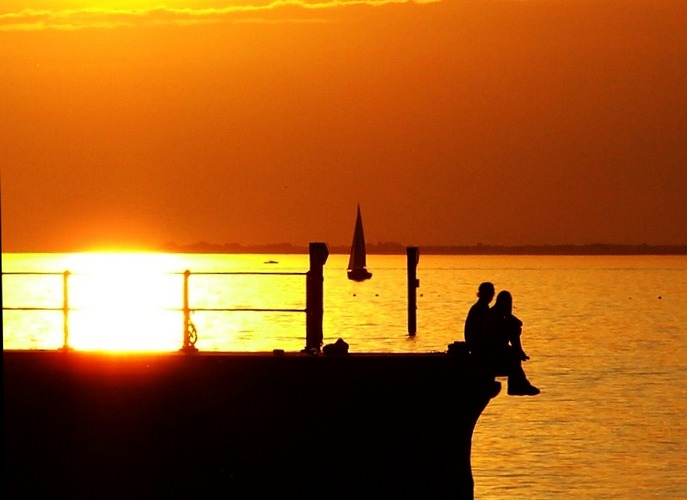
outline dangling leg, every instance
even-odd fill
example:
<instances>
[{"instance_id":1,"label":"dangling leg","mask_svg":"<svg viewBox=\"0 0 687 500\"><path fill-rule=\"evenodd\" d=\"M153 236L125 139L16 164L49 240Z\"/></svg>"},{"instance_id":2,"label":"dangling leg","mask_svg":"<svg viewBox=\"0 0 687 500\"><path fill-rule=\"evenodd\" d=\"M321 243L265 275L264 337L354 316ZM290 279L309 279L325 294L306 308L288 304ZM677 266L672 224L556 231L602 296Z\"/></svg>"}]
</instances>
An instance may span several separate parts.
<instances>
[{"instance_id":1,"label":"dangling leg","mask_svg":"<svg viewBox=\"0 0 687 500\"><path fill-rule=\"evenodd\" d=\"M516 348L512 348L509 353L510 357L510 369L508 379L508 389L507 391L509 395L528 395L533 396L539 394L540 390L534 386L529 382L521 365L520 356L519 352L516 351Z\"/></svg>"},{"instance_id":2,"label":"dangling leg","mask_svg":"<svg viewBox=\"0 0 687 500\"><path fill-rule=\"evenodd\" d=\"M511 339L511 343L520 360L525 361L529 359L529 356L527 356L522 347L521 340L521 331L518 331L517 334L513 335Z\"/></svg>"}]
</instances>

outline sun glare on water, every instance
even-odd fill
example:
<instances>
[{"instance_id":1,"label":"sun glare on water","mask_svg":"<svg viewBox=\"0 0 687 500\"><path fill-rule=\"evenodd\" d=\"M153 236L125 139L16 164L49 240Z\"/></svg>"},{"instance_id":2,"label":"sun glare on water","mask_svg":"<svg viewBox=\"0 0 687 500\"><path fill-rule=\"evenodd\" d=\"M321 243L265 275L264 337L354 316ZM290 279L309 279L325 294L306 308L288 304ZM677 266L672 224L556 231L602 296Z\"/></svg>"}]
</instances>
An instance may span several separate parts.
<instances>
[{"instance_id":1,"label":"sun glare on water","mask_svg":"<svg viewBox=\"0 0 687 500\"><path fill-rule=\"evenodd\" d=\"M69 347L80 350L134 351L175 350L181 346L182 329L183 278L180 259L166 254L94 253L71 255L66 264L71 273L69 280Z\"/></svg>"},{"instance_id":2,"label":"sun glare on water","mask_svg":"<svg viewBox=\"0 0 687 500\"><path fill-rule=\"evenodd\" d=\"M276 348L300 349L305 335L305 259L301 256L285 258L279 266L267 266L263 255L196 255L159 253L86 252L69 254L3 254L3 337L5 349L56 349L64 347L81 351L145 351L174 352L192 345L199 350L222 351L262 351Z\"/></svg>"}]
</instances>

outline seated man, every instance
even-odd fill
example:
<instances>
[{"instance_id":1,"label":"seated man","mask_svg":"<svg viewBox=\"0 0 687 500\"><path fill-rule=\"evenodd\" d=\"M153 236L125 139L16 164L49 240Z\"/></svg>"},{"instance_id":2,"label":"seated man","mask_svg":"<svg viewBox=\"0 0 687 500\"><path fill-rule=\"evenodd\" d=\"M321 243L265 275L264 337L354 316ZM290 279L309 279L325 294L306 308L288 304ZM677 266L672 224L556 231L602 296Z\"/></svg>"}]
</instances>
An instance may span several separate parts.
<instances>
[{"instance_id":1,"label":"seated man","mask_svg":"<svg viewBox=\"0 0 687 500\"><path fill-rule=\"evenodd\" d=\"M541 391L528 381L522 367L521 363L529 358L522 348L520 337L522 329L522 322L512 314L512 295L506 291L500 292L493 307L488 308L488 304L494 296L493 287L490 283L484 283L480 286L478 302L470 309L465 326L465 337L471 353L487 367L491 374L508 376L508 395L537 395ZM486 314L484 308L486 303L487 309Z\"/></svg>"},{"instance_id":2,"label":"seated man","mask_svg":"<svg viewBox=\"0 0 687 500\"><path fill-rule=\"evenodd\" d=\"M494 285L490 282L482 282L479 286L477 295L478 299L476 303L472 305L468 313L465 323L464 331L465 341L470 351L473 352L478 351L486 339L487 335L485 331L490 308L490 304L495 294L495 290Z\"/></svg>"}]
</instances>

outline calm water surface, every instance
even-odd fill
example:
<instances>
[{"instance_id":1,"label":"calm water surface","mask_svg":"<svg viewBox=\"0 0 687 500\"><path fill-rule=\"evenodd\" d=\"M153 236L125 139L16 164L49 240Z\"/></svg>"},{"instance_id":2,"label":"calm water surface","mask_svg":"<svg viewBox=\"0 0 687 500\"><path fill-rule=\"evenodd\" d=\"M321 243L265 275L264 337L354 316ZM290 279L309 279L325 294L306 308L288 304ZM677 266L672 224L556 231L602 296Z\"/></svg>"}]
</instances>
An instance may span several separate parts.
<instances>
[{"instance_id":1,"label":"calm water surface","mask_svg":"<svg viewBox=\"0 0 687 500\"><path fill-rule=\"evenodd\" d=\"M348 256L331 255L325 267L325 344L343 336L353 351L415 352L444 351L448 343L462 338L462 325L479 283L488 279L513 294L516 314L525 322L523 344L532 359L524 365L530 379L544 391L536 398L513 398L502 394L493 400L481 417L474 434L472 457L477 499L574 498L687 498L687 388L687 257L421 256L420 261L416 337L407 335L406 275L405 256L369 256L369 266L375 276L366 283L349 282L344 275ZM69 279L70 316L69 345L79 349L147 350L177 350L182 342L182 272L268 271L301 273L307 271L308 255L34 254L2 254L3 272L38 271L75 273ZM303 312L197 312L191 317L199 332L199 350L299 350L304 346L305 316ZM253 308L302 310L305 306L305 276L191 275L189 292L191 308ZM55 349L63 344L63 319L61 311L3 311L4 349ZM62 307L62 276L3 276L3 307Z\"/></svg>"}]
</instances>

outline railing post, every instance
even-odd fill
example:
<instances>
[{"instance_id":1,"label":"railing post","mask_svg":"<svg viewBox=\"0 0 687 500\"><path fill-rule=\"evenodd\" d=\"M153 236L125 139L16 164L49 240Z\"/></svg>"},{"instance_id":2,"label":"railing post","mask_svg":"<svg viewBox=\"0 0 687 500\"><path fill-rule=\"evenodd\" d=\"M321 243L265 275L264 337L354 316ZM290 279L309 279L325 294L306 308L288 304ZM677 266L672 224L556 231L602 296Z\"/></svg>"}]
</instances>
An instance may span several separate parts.
<instances>
[{"instance_id":1,"label":"railing post","mask_svg":"<svg viewBox=\"0 0 687 500\"><path fill-rule=\"evenodd\" d=\"M419 247L407 247L406 251L407 255L407 279L408 301L408 334L413 337L416 333L417 329L416 311L417 313L417 295L416 290L419 286L419 281L417 278L416 269L419 262Z\"/></svg>"},{"instance_id":2,"label":"railing post","mask_svg":"<svg viewBox=\"0 0 687 500\"><path fill-rule=\"evenodd\" d=\"M191 274L190 270L186 270L183 275L183 344L181 350L182 352L191 353L197 352L197 348L194 346L197 339L197 332L195 327L190 318L189 293L189 278Z\"/></svg>"},{"instance_id":3,"label":"railing post","mask_svg":"<svg viewBox=\"0 0 687 500\"><path fill-rule=\"evenodd\" d=\"M66 270L63 274L63 345L60 350L65 351L70 350L69 343L69 281L70 271Z\"/></svg>"},{"instance_id":4,"label":"railing post","mask_svg":"<svg viewBox=\"0 0 687 500\"><path fill-rule=\"evenodd\" d=\"M329 253L328 249L325 243L315 243L311 242L309 245L310 268L306 275L306 342L305 351L310 352L320 352L323 341L323 315L324 309L323 302L324 298L323 289L324 276L323 275L323 267L327 260Z\"/></svg>"}]
</instances>

